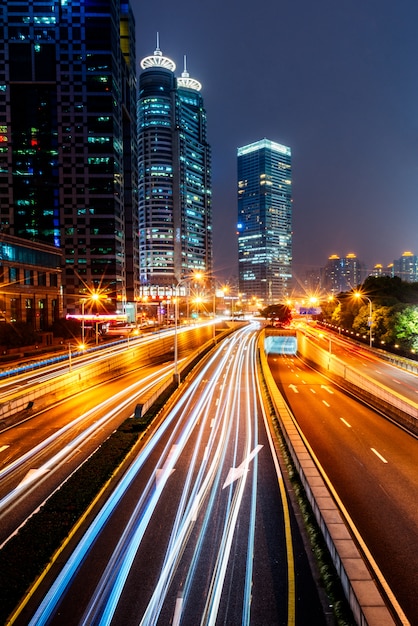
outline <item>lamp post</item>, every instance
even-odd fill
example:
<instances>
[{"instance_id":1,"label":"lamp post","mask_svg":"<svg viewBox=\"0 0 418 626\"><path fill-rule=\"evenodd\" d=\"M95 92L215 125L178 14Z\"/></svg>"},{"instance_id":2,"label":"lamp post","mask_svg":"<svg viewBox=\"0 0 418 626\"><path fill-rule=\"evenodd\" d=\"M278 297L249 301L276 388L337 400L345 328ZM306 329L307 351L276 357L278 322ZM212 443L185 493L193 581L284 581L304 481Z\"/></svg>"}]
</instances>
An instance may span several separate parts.
<instances>
[{"instance_id":1,"label":"lamp post","mask_svg":"<svg viewBox=\"0 0 418 626\"><path fill-rule=\"evenodd\" d=\"M85 322L84 318L85 306L85 299L83 299L81 300L82 312L82 342L81 342L83 347L82 348L84 351L85 339Z\"/></svg>"},{"instance_id":2,"label":"lamp post","mask_svg":"<svg viewBox=\"0 0 418 626\"><path fill-rule=\"evenodd\" d=\"M213 299L213 327L212 325L213 331L213 339L215 342L216 334L216 289L214 286Z\"/></svg>"},{"instance_id":3,"label":"lamp post","mask_svg":"<svg viewBox=\"0 0 418 626\"><path fill-rule=\"evenodd\" d=\"M364 294L363 294L359 292L355 292L354 295L357 299L366 299L369 303L369 316L368 320L369 330L369 345L371 349L372 347L372 313L373 315L372 307L372 302L370 298Z\"/></svg>"},{"instance_id":4,"label":"lamp post","mask_svg":"<svg viewBox=\"0 0 418 626\"><path fill-rule=\"evenodd\" d=\"M187 276L177 282L175 288L175 296L174 319L174 373L173 378L174 382L178 385L180 381L180 378L178 370L178 325L179 303L179 289L182 284L192 279L201 280L202 276L200 273L196 273L189 276Z\"/></svg>"},{"instance_id":5,"label":"lamp post","mask_svg":"<svg viewBox=\"0 0 418 626\"><path fill-rule=\"evenodd\" d=\"M97 303L100 299L100 294L96 291L91 294L90 298L92 302L96 302ZM96 347L98 344L98 322L99 321L95 320L95 339ZM97 310L96 308L96 315L98 315Z\"/></svg>"}]
</instances>

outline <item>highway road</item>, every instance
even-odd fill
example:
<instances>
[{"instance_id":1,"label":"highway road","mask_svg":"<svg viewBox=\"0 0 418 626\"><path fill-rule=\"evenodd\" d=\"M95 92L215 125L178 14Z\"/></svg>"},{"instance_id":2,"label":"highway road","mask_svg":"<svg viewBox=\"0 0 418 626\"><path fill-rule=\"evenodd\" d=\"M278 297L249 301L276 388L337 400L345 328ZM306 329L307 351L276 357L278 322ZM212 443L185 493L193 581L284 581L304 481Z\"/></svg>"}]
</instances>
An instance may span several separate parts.
<instances>
[{"instance_id":1,"label":"highway road","mask_svg":"<svg viewBox=\"0 0 418 626\"><path fill-rule=\"evenodd\" d=\"M130 374L96 386L34 414L14 426L0 432L0 547L19 526L64 480L126 419L133 416L135 406L140 396L168 376L172 370L172 362L165 366L161 365L139 369Z\"/></svg>"},{"instance_id":2,"label":"highway road","mask_svg":"<svg viewBox=\"0 0 418 626\"><path fill-rule=\"evenodd\" d=\"M14 623L35 626L45 624L130 624L193 625L204 624L299 625L327 623L298 524L286 493L286 486L266 425L255 364L256 327L249 326L236 332L219 346L200 372L189 381L180 399L151 433L130 466L86 525L82 535L64 551L65 560L56 565Z\"/></svg>"},{"instance_id":3,"label":"highway road","mask_svg":"<svg viewBox=\"0 0 418 626\"><path fill-rule=\"evenodd\" d=\"M418 441L413 437L362 403L347 395L324 377L307 366L299 358L269 355L269 363L278 388L286 400L311 447L350 515L411 624L418 624L418 605L416 599L416 582L418 578L418 473L417 469Z\"/></svg>"}]
</instances>

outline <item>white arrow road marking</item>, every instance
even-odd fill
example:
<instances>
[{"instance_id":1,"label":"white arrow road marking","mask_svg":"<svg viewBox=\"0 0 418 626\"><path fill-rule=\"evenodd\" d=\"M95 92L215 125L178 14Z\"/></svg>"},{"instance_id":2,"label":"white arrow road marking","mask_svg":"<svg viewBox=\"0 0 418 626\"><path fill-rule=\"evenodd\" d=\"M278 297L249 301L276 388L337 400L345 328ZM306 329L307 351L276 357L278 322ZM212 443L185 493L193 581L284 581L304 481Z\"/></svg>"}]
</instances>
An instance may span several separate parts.
<instances>
[{"instance_id":1,"label":"white arrow road marking","mask_svg":"<svg viewBox=\"0 0 418 626\"><path fill-rule=\"evenodd\" d=\"M388 463L388 462L376 449L372 448L371 447L372 452L384 463Z\"/></svg>"},{"instance_id":2,"label":"white arrow road marking","mask_svg":"<svg viewBox=\"0 0 418 626\"><path fill-rule=\"evenodd\" d=\"M248 465L252 459L256 456L263 446L263 445L259 444L237 468L232 468L230 469L226 480L223 486L223 489L230 485L242 476L248 469Z\"/></svg>"},{"instance_id":3,"label":"white arrow road marking","mask_svg":"<svg viewBox=\"0 0 418 626\"><path fill-rule=\"evenodd\" d=\"M299 393L296 385L292 384L290 384L289 387L291 389L296 393Z\"/></svg>"},{"instance_id":4,"label":"white arrow road marking","mask_svg":"<svg viewBox=\"0 0 418 626\"><path fill-rule=\"evenodd\" d=\"M16 489L19 489L20 487L25 486L49 472L51 468L61 460L70 454L71 454L71 446L67 445L62 448L55 456L50 459L45 464L38 468L34 468L29 470L22 481L19 484ZM15 490L9 494L10 496Z\"/></svg>"},{"instance_id":5,"label":"white arrow road marking","mask_svg":"<svg viewBox=\"0 0 418 626\"><path fill-rule=\"evenodd\" d=\"M39 477L47 473L50 470L47 468L42 468L42 467L38 469L30 469L27 473L23 479L19 484L18 487L29 484L35 480Z\"/></svg>"},{"instance_id":6,"label":"white arrow road marking","mask_svg":"<svg viewBox=\"0 0 418 626\"><path fill-rule=\"evenodd\" d=\"M158 488L164 474L167 473L168 467L168 465L172 456L175 452L177 447L177 445L173 445L164 464L162 468L156 470L156 487ZM168 479L175 470L173 467L169 472L167 478Z\"/></svg>"},{"instance_id":7,"label":"white arrow road marking","mask_svg":"<svg viewBox=\"0 0 418 626\"><path fill-rule=\"evenodd\" d=\"M326 385L321 385L321 388L326 390L329 394L333 394L334 393L332 389L331 389Z\"/></svg>"}]
</instances>

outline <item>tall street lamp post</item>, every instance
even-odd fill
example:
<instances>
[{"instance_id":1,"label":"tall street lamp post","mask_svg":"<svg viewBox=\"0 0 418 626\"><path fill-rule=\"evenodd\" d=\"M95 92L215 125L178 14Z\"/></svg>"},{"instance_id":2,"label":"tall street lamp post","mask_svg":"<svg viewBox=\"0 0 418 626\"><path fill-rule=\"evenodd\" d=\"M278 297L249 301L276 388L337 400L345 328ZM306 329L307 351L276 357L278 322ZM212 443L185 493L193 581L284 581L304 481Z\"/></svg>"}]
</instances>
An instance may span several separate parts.
<instances>
[{"instance_id":1,"label":"tall street lamp post","mask_svg":"<svg viewBox=\"0 0 418 626\"><path fill-rule=\"evenodd\" d=\"M84 350L85 340L85 321L84 317L85 311L85 299L83 299L81 300L82 312L82 342L81 340L82 345L82 349Z\"/></svg>"},{"instance_id":2,"label":"tall street lamp post","mask_svg":"<svg viewBox=\"0 0 418 626\"><path fill-rule=\"evenodd\" d=\"M193 279L197 280L201 280L202 276L198 273L195 273L182 279L177 282L175 289L174 325L174 374L173 379L177 386L180 382L180 378L178 370L178 326L179 304L179 289L182 284L188 281Z\"/></svg>"}]
</instances>

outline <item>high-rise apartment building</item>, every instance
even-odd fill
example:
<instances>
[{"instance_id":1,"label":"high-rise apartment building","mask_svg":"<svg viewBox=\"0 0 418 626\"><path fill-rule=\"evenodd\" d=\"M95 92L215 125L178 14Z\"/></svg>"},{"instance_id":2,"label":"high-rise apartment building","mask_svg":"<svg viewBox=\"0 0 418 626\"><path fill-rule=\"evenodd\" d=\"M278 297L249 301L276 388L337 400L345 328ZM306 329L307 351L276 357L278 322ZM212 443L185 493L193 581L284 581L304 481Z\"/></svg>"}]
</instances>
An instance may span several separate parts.
<instances>
[{"instance_id":1,"label":"high-rise apartment building","mask_svg":"<svg viewBox=\"0 0 418 626\"><path fill-rule=\"evenodd\" d=\"M396 276L400 277L403 281L410 282L418 282L418 257L409 251L405 251L399 259L393 261L392 268L392 276Z\"/></svg>"},{"instance_id":2,"label":"high-rise apartment building","mask_svg":"<svg viewBox=\"0 0 418 626\"><path fill-rule=\"evenodd\" d=\"M266 305L278 302L288 295L289 283L292 277L292 191L291 148L266 139L238 148L238 225L239 289L245 299L249 300L255 298Z\"/></svg>"},{"instance_id":3,"label":"high-rise apartment building","mask_svg":"<svg viewBox=\"0 0 418 626\"><path fill-rule=\"evenodd\" d=\"M80 301L88 302L88 294L98 289L103 292L104 304L109 311L124 312L135 298L138 286L137 206L136 73L134 19L128 0L48 0L9 0L0 7L0 29L2 40L0 56L0 227L2 231L18 237L52 244L64 252L62 279L65 309L69 311L80 310Z\"/></svg>"},{"instance_id":4,"label":"high-rise apartment building","mask_svg":"<svg viewBox=\"0 0 418 626\"><path fill-rule=\"evenodd\" d=\"M358 287L363 282L367 275L365 265L359 261L354 253L348 253L345 258L334 254L330 256L323 270L323 278L321 283L322 288L330 294L337 294L341 292L349 291Z\"/></svg>"},{"instance_id":5,"label":"high-rise apartment building","mask_svg":"<svg viewBox=\"0 0 418 626\"><path fill-rule=\"evenodd\" d=\"M138 123L138 161L139 181L138 185L141 293L143 297L161 297L173 295L178 285L194 272L198 271L210 276L212 269L211 163L211 153L207 138L207 123L200 83L189 76L186 67L179 78L175 76L175 63L161 53L158 40L155 52L141 61L142 72L139 78Z\"/></svg>"}]
</instances>

